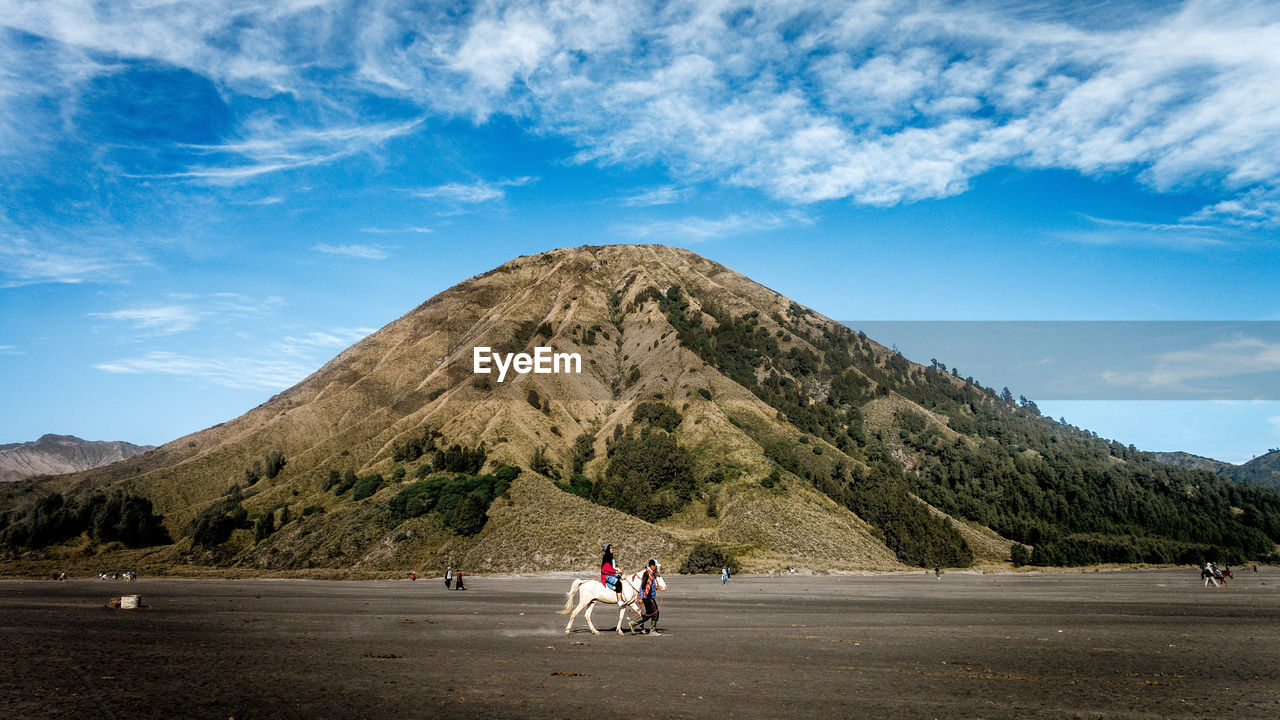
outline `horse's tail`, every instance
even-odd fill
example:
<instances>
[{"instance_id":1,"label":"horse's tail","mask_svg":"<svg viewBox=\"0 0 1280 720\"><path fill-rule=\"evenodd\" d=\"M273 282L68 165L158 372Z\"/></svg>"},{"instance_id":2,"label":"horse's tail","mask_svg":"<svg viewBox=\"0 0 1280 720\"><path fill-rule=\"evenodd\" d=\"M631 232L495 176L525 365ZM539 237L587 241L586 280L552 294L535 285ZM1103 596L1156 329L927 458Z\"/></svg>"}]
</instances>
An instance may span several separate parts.
<instances>
[{"instance_id":1,"label":"horse's tail","mask_svg":"<svg viewBox=\"0 0 1280 720\"><path fill-rule=\"evenodd\" d=\"M567 594L564 608L560 611L556 614L568 614L572 608L573 604L573 597L580 587L585 581L581 579L575 579L572 584L570 589Z\"/></svg>"}]
</instances>

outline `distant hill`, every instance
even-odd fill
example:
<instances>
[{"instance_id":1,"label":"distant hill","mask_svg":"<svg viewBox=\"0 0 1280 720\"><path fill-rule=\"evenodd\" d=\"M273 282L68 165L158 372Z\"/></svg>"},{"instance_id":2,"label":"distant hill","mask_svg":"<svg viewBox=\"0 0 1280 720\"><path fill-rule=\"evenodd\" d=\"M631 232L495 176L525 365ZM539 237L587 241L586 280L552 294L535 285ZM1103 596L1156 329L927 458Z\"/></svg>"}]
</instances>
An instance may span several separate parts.
<instances>
[{"instance_id":1,"label":"distant hill","mask_svg":"<svg viewBox=\"0 0 1280 720\"><path fill-rule=\"evenodd\" d=\"M1239 466L1234 466L1222 474L1241 482L1245 482L1264 487L1280 490L1280 450L1274 449L1267 453Z\"/></svg>"},{"instance_id":2,"label":"distant hill","mask_svg":"<svg viewBox=\"0 0 1280 720\"><path fill-rule=\"evenodd\" d=\"M1171 465L1191 469L1205 470L1217 474L1224 474L1238 467L1233 464L1184 452L1179 451L1175 452L1156 452L1152 453L1158 461Z\"/></svg>"},{"instance_id":3,"label":"distant hill","mask_svg":"<svg viewBox=\"0 0 1280 720\"><path fill-rule=\"evenodd\" d=\"M1183 452L1161 452L1152 454L1161 462L1184 468L1205 470L1238 482L1280 490L1280 450L1273 449L1267 453L1241 465L1236 465Z\"/></svg>"},{"instance_id":4,"label":"distant hill","mask_svg":"<svg viewBox=\"0 0 1280 720\"><path fill-rule=\"evenodd\" d=\"M586 246L521 257L446 290L339 354L312 375L243 415L108 467L0 488L0 550L12 558L85 557L108 539L148 549L147 563L267 569L392 570L459 567L474 571L591 570L603 541L612 543L624 569L654 557L680 564L699 544L736 555L745 567L883 568L1003 562L1066 565L1106 562L1191 562L1268 556L1280 538L1280 493L1157 461L1156 456L1041 416L1033 403L984 387L937 363L925 367L723 266L686 250L660 246ZM581 373L476 374L474 348L530 353L540 346L581 356Z\"/></svg>"},{"instance_id":5,"label":"distant hill","mask_svg":"<svg viewBox=\"0 0 1280 720\"><path fill-rule=\"evenodd\" d=\"M155 446L141 446L121 441L88 441L72 435L47 434L35 441L0 445L0 481L14 481L38 475L54 475L96 468L128 458L151 449Z\"/></svg>"}]
</instances>

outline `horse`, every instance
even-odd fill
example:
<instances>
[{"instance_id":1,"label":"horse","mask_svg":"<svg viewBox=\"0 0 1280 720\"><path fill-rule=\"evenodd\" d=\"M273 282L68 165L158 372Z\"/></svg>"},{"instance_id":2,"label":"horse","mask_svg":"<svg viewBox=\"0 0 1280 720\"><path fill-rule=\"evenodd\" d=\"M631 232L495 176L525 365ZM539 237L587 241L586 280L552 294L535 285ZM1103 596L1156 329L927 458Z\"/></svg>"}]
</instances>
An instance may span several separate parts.
<instances>
[{"instance_id":1,"label":"horse","mask_svg":"<svg viewBox=\"0 0 1280 720\"><path fill-rule=\"evenodd\" d=\"M569 614L572 608L572 613L565 627L565 634L571 634L573 623L578 614L585 609L584 617L592 633L599 635L591 620L591 613L596 603L617 604L617 593L607 588L598 580L589 580L575 579L567 593L564 608L556 614ZM623 635L622 624L628 606L636 605L640 594L640 585L643 571L621 577L623 601L620 606L616 633ZM665 582L659 573L657 580L659 590L665 591L666 586ZM578 596L577 607L572 603L576 592Z\"/></svg>"},{"instance_id":2,"label":"horse","mask_svg":"<svg viewBox=\"0 0 1280 720\"><path fill-rule=\"evenodd\" d=\"M1212 581L1214 588L1225 586L1228 578L1234 579L1234 574L1229 568L1227 569L1219 569L1216 573L1206 569L1201 569L1201 576L1205 582L1207 588Z\"/></svg>"}]
</instances>

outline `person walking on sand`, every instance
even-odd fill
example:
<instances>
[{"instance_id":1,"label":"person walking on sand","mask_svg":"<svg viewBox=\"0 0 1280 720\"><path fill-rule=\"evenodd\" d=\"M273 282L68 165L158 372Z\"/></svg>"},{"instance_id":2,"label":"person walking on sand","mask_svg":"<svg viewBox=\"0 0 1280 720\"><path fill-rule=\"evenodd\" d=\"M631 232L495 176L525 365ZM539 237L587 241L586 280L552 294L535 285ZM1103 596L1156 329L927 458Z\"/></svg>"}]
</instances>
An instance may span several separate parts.
<instances>
[{"instance_id":1,"label":"person walking on sand","mask_svg":"<svg viewBox=\"0 0 1280 720\"><path fill-rule=\"evenodd\" d=\"M728 582L729 576L729 571L727 566L722 566L721 575L722 585Z\"/></svg>"},{"instance_id":2,"label":"person walking on sand","mask_svg":"<svg viewBox=\"0 0 1280 720\"><path fill-rule=\"evenodd\" d=\"M453 570L450 565L446 571L444 580L447 590L451 589L454 576Z\"/></svg>"},{"instance_id":3,"label":"person walking on sand","mask_svg":"<svg viewBox=\"0 0 1280 720\"><path fill-rule=\"evenodd\" d=\"M463 574L460 570L454 574L454 590L466 590L463 580Z\"/></svg>"},{"instance_id":4,"label":"person walking on sand","mask_svg":"<svg viewBox=\"0 0 1280 720\"><path fill-rule=\"evenodd\" d=\"M640 595L643 602L643 618L653 618L653 626L651 630L646 630L644 634L660 635L657 631L657 617L659 610L657 602L657 595L658 585L657 581L660 570L660 566L655 559L650 559L641 580L641 590Z\"/></svg>"}]
</instances>

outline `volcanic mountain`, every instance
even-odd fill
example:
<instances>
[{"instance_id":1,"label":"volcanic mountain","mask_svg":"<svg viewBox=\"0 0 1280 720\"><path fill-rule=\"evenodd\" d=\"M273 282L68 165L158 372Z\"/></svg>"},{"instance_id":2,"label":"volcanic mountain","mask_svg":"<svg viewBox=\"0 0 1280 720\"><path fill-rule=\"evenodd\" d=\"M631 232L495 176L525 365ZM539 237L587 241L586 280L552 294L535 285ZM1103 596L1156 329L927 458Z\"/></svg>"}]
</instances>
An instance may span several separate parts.
<instances>
[{"instance_id":1,"label":"volcanic mountain","mask_svg":"<svg viewBox=\"0 0 1280 720\"><path fill-rule=\"evenodd\" d=\"M85 522L108 503L153 511L174 543L131 551L134 564L194 563L253 568L430 569L450 564L475 571L590 570L601 542L612 542L624 568L654 557L682 562L693 549L729 553L747 567L879 568L1002 562L1166 562L1267 555L1280 537L1280 494L1160 463L1151 455L1039 416L1033 403L1019 404L941 365L919 366L860 334L693 252L662 246L589 246L521 257L446 290L345 351L303 381L242 416L108 467L28 484L7 497L0 538L14 555L55 557L94 551L109 536L136 546L155 545L158 536L123 521ZM475 373L476 347L500 354L534 353L536 346L580 357L580 373Z\"/></svg>"},{"instance_id":2,"label":"volcanic mountain","mask_svg":"<svg viewBox=\"0 0 1280 720\"><path fill-rule=\"evenodd\" d=\"M96 468L131 457L139 453L152 449L152 446L141 446L121 441L89 441L70 435L47 434L32 442L0 445L0 481L12 481L39 475L52 475Z\"/></svg>"}]
</instances>

